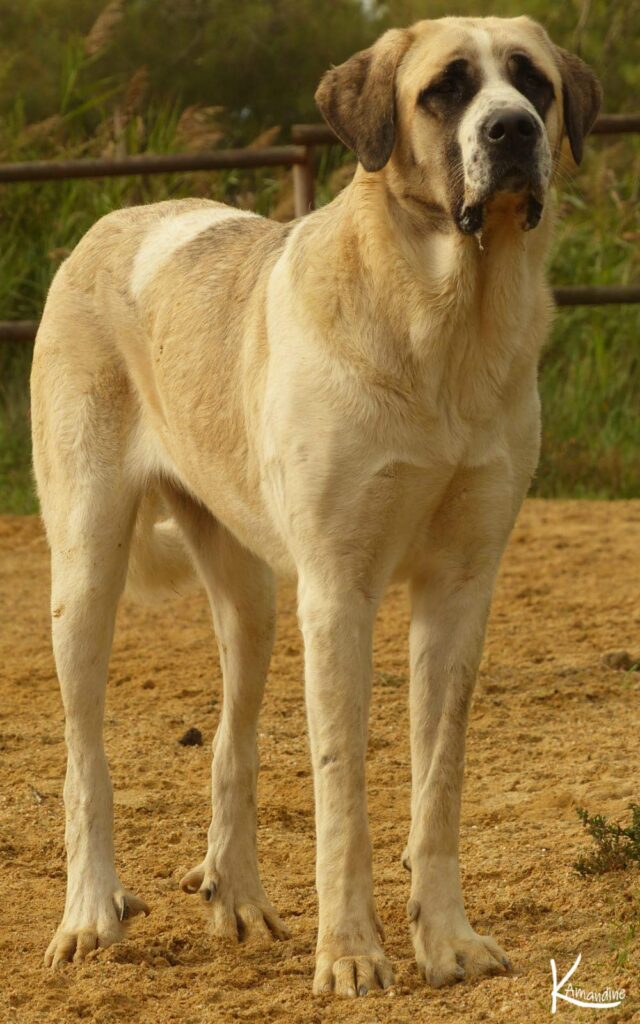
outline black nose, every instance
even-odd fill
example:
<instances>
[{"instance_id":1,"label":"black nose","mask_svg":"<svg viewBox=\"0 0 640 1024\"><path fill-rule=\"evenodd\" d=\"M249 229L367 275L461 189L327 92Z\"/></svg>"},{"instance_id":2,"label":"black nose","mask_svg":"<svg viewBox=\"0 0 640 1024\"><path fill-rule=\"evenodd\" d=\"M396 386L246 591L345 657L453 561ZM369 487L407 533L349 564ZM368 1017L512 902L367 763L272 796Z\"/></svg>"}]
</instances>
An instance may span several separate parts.
<instances>
[{"instance_id":1,"label":"black nose","mask_svg":"<svg viewBox=\"0 0 640 1024\"><path fill-rule=\"evenodd\" d=\"M539 135L539 127L537 122L531 114L521 109L504 109L494 113L488 117L484 125L484 136L491 146L505 150L510 149L516 149L521 152L526 152L532 150Z\"/></svg>"}]
</instances>

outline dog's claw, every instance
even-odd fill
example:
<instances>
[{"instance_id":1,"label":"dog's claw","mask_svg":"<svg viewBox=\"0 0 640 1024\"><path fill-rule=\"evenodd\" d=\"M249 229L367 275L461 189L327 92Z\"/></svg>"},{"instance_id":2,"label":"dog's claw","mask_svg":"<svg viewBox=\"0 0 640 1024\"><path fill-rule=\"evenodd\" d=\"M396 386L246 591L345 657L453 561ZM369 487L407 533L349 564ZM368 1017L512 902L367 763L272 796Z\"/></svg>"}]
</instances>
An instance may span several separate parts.
<instances>
[{"instance_id":1,"label":"dog's claw","mask_svg":"<svg viewBox=\"0 0 640 1024\"><path fill-rule=\"evenodd\" d=\"M217 893L217 887L216 883L212 881L208 885L203 887L199 890L202 898L206 902L210 902Z\"/></svg>"},{"instance_id":2,"label":"dog's claw","mask_svg":"<svg viewBox=\"0 0 640 1024\"><path fill-rule=\"evenodd\" d=\"M189 894L194 895L201 891L202 884L204 879L204 869L200 866L193 869L183 876L180 882L180 886L183 891Z\"/></svg>"},{"instance_id":3,"label":"dog's claw","mask_svg":"<svg viewBox=\"0 0 640 1024\"><path fill-rule=\"evenodd\" d=\"M189 871L181 880L180 883L182 890L191 895L199 894L202 900L208 903L212 901L218 891L218 886L217 882L211 879L205 881L206 877L204 867L201 865Z\"/></svg>"},{"instance_id":4,"label":"dog's claw","mask_svg":"<svg viewBox=\"0 0 640 1024\"><path fill-rule=\"evenodd\" d=\"M120 922L124 922L142 913L147 917L150 912L149 908L144 900L130 893L119 893L114 898L114 903L117 917Z\"/></svg>"}]
</instances>

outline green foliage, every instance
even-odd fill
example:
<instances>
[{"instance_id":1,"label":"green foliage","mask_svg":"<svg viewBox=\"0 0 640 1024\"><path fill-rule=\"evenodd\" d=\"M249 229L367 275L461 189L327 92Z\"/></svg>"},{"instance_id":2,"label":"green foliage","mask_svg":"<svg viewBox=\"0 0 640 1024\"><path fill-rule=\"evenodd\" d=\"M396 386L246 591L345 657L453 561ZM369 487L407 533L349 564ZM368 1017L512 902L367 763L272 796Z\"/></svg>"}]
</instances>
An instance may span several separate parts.
<instances>
[{"instance_id":1,"label":"green foliage","mask_svg":"<svg viewBox=\"0 0 640 1024\"><path fill-rule=\"evenodd\" d=\"M583 808L577 808L577 814L585 829L595 843L595 850L579 858L574 865L575 870L583 877L602 874L609 871L622 870L640 862L640 805L632 803L629 807L632 818L630 826L624 827L610 821L602 815L591 815Z\"/></svg>"},{"instance_id":2,"label":"green foliage","mask_svg":"<svg viewBox=\"0 0 640 1024\"><path fill-rule=\"evenodd\" d=\"M38 510L31 475L31 451L28 418L28 375L30 360L30 352L21 351L19 346L0 343L0 513L32 513Z\"/></svg>"},{"instance_id":3,"label":"green foliage","mask_svg":"<svg viewBox=\"0 0 640 1024\"><path fill-rule=\"evenodd\" d=\"M147 68L152 102L223 104L234 132L256 131L274 123L289 123L314 117L313 93L321 72L369 43L386 27L449 14L512 16L526 14L542 22L556 43L574 50L597 67L604 85L609 110L632 109L640 84L639 0L579 0L553 4L546 0L457 0L453 7L448 0L241 0L87 0L0 0L0 22L4 28L0 45L0 113L6 115L14 106L16 81L20 82L20 96L29 122L59 113L59 81L66 77L70 45L90 52L91 64L85 77L87 88L107 79L124 84L141 66Z\"/></svg>"},{"instance_id":4,"label":"green foliage","mask_svg":"<svg viewBox=\"0 0 640 1024\"><path fill-rule=\"evenodd\" d=\"M640 417L638 413L638 395L640 391L640 305L623 306L562 308L557 313L552 335L541 362L540 385L543 409L543 449L533 492L545 496L640 497ZM549 277L554 284L631 284L640 279L640 226L637 213L640 196L640 139L636 137L613 142L593 137L578 178L565 183L559 197L559 217Z\"/></svg>"},{"instance_id":5,"label":"green foliage","mask_svg":"<svg viewBox=\"0 0 640 1024\"><path fill-rule=\"evenodd\" d=\"M193 0L113 0L105 6L104 0L45 0L17 5L14 0L0 0L0 15L4 40L0 53L0 113L13 107L12 79L19 78L23 104L30 121L59 112L57 82L66 76L70 41L83 47L90 39L91 63L85 78L89 85L107 76L123 84L141 67L147 68L151 101L160 104L214 103L225 107L228 132L240 138L270 125L315 117L313 95L320 75L332 63L337 63L373 40L380 30L375 20L367 16L359 0Z\"/></svg>"}]
</instances>

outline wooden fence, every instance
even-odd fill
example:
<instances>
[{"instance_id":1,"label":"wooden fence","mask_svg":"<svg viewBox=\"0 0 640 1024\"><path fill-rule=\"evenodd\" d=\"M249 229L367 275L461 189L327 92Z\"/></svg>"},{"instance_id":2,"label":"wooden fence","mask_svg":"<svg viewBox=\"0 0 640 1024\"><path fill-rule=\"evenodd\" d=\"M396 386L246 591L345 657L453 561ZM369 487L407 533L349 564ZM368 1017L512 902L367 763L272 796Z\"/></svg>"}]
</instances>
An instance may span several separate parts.
<instances>
[{"instance_id":1,"label":"wooden fence","mask_svg":"<svg viewBox=\"0 0 640 1024\"><path fill-rule=\"evenodd\" d=\"M230 169L251 169L278 166L292 169L293 179L295 216L303 216L315 207L315 150L317 146L339 144L339 140L326 125L294 125L291 132L292 145L221 150L195 154L143 155L112 159L92 159L61 161L35 161L0 165L0 184L121 176L127 176ZM560 306L640 303L640 286L597 287L589 286L573 286L554 289L555 302ZM594 134L614 134L640 132L640 114L620 114L600 116L593 127ZM32 341L39 326L36 321L0 321L0 341Z\"/></svg>"}]
</instances>

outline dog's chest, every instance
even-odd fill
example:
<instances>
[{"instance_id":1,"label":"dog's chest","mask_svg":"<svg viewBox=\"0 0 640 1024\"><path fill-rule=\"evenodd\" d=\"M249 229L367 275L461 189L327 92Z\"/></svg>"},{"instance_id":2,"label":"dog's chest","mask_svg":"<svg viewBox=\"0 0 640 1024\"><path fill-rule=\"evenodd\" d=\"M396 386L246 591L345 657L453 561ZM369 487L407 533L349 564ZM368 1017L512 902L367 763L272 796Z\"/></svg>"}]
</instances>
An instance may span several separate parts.
<instances>
[{"instance_id":1,"label":"dog's chest","mask_svg":"<svg viewBox=\"0 0 640 1024\"><path fill-rule=\"evenodd\" d=\"M363 453L368 444L372 461L406 464L429 472L442 465L451 468L479 466L500 458L509 450L514 422L514 398L519 392L521 401L528 402L531 382L523 386L512 379L508 367L493 368L486 363L474 367L471 359L442 365L432 362L405 401L396 403L394 409L380 409L373 447L365 434L362 438Z\"/></svg>"}]
</instances>

